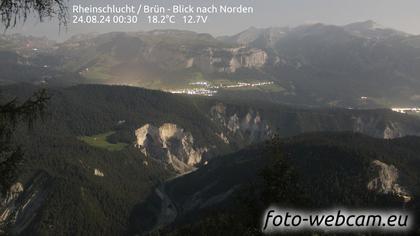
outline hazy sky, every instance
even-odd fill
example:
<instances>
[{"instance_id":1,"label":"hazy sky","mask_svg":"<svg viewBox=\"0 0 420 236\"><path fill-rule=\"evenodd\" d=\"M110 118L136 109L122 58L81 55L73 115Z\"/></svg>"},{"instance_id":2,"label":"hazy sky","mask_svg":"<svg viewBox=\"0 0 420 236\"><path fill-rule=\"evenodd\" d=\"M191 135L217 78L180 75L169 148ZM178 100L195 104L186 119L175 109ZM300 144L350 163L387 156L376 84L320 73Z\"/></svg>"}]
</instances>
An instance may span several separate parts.
<instances>
[{"instance_id":1,"label":"hazy sky","mask_svg":"<svg viewBox=\"0 0 420 236\"><path fill-rule=\"evenodd\" d=\"M307 23L320 22L330 24L342 25L358 21L373 20L385 26L420 35L420 0L68 0L70 9L73 4L94 5L106 5L107 3L120 5L129 4L152 4L167 5L179 4L208 5L213 4L246 5L253 6L255 10L254 14L245 16L210 16L208 24L190 25L177 24L173 25L156 25L141 23L130 25L91 25L69 24L67 30L63 29L59 32L58 24L52 20L41 24L35 19L30 19L25 24L8 31L8 33L16 32L40 36L46 36L56 39L64 39L74 34L94 32L127 31L140 31L161 28L167 28L185 29L210 33L214 35L223 35L234 34L252 26L259 27L282 26L294 26ZM70 10L69 16L73 15Z\"/></svg>"}]
</instances>

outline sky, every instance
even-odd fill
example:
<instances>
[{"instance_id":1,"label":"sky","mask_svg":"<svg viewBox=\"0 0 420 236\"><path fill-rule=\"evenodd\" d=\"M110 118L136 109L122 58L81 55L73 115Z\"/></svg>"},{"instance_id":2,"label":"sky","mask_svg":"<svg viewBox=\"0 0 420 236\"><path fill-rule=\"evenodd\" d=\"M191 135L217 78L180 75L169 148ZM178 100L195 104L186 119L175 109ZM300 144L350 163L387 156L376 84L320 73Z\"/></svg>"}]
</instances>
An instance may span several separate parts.
<instances>
[{"instance_id":1,"label":"sky","mask_svg":"<svg viewBox=\"0 0 420 236\"><path fill-rule=\"evenodd\" d=\"M86 33L102 33L116 31L144 31L156 29L184 29L204 33L209 33L215 36L236 34L250 27L269 27L276 26L280 27L287 26L293 27L299 25L311 23L321 23L339 25L368 20L373 20L384 26L415 34L420 34L420 0L68 0L69 9L75 4L81 4L87 6L92 5L96 6L110 4L124 5L131 4L137 5L141 4L158 5L167 7L174 4L191 4L195 6L202 6L214 4L227 4L233 6L241 5L254 7L254 13L249 15L209 16L209 20L206 24L190 25L182 24L166 25L156 25L143 22L136 24L70 24L65 28L60 28L55 20L50 20L40 23L36 17L30 17L25 24L20 24L12 30L7 30L6 33L19 33L37 36L45 36L57 40L64 40L75 34ZM70 10L69 17L74 14Z\"/></svg>"}]
</instances>

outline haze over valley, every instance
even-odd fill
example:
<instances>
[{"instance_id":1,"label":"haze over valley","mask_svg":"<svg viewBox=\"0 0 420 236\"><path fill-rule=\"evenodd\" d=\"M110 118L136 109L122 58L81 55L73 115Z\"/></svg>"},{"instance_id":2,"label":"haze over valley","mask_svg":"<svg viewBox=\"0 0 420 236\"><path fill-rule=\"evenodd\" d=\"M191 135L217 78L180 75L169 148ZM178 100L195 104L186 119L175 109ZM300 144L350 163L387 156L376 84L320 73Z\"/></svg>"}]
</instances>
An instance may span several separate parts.
<instances>
[{"instance_id":1,"label":"haze over valley","mask_svg":"<svg viewBox=\"0 0 420 236\"><path fill-rule=\"evenodd\" d=\"M250 28L236 35L215 38L211 35L177 30L158 30L146 32L130 33L119 32L102 34L77 35L62 43L56 43L43 39L16 35L2 36L0 44L3 62L11 65L2 68L2 83L16 82L23 76L8 76L12 67L23 67L21 73L32 71L30 77L22 80L33 83L90 83L134 86L185 94L240 98L244 92L249 98L273 102L315 106L327 106L353 108L394 107L417 107L420 100L419 72L420 64L419 37L384 27L372 21L367 21L341 26L336 26L317 23L291 28Z\"/></svg>"},{"instance_id":2,"label":"haze over valley","mask_svg":"<svg viewBox=\"0 0 420 236\"><path fill-rule=\"evenodd\" d=\"M12 118L9 140L24 155L18 166L19 174L0 194L0 231L18 235L261 235L260 217L266 207L276 204L303 209L327 209L337 206L361 209L407 210L417 217L420 213L420 156L420 36L381 26L372 20L340 26L317 23L293 27L249 28L237 34L220 37L183 30L160 30L76 35L63 42L16 34L0 35L0 90L1 112ZM40 91L49 95L38 120L27 119L35 110L25 111L22 117L9 116L10 109L35 103ZM419 233L420 227L415 224L409 233Z\"/></svg>"}]
</instances>

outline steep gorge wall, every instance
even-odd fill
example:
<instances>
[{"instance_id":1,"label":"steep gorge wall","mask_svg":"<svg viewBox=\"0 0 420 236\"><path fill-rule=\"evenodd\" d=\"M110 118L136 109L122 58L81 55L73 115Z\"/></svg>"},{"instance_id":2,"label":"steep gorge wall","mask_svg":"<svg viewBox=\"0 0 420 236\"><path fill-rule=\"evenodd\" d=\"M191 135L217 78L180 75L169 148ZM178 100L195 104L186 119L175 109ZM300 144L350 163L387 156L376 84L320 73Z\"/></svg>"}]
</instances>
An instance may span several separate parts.
<instances>
[{"instance_id":1,"label":"steep gorge wall","mask_svg":"<svg viewBox=\"0 0 420 236\"><path fill-rule=\"evenodd\" d=\"M158 127L148 124L145 125L135 131L136 137L136 147L140 149L143 154L147 157L153 158L170 164L176 171L182 172L186 172L194 169L194 166L200 163L208 149L207 147L197 147L194 143L194 139L191 133L186 132L175 124L166 123Z\"/></svg>"},{"instance_id":2,"label":"steep gorge wall","mask_svg":"<svg viewBox=\"0 0 420 236\"><path fill-rule=\"evenodd\" d=\"M267 53L264 50L252 48L251 49L243 48L233 48L219 49L209 48L200 54L189 59L186 63L186 69L194 66L207 73L221 72L222 73L233 73L242 68L258 69L263 67L267 63L268 57Z\"/></svg>"},{"instance_id":3,"label":"steep gorge wall","mask_svg":"<svg viewBox=\"0 0 420 236\"><path fill-rule=\"evenodd\" d=\"M210 121L215 126L209 131L214 133L206 135L207 139L218 139L218 142L230 147L234 150L238 150L252 144L260 143L278 134L282 137L288 137L308 132L343 131L359 132L377 138L390 139L402 137L408 135L420 135L420 126L398 117L382 115L360 112L355 112L333 113L305 110L279 110L278 113L263 109L258 109L251 107L239 107L218 102L208 107L207 114ZM166 123L157 127L150 124L146 124L136 130L136 146L147 156L169 164L176 170L182 173L192 170L213 157L212 151L221 147L214 144L213 140L196 140L191 131L185 130L178 124ZM200 146L196 143L209 144ZM412 124L414 128L410 128Z\"/></svg>"}]
</instances>

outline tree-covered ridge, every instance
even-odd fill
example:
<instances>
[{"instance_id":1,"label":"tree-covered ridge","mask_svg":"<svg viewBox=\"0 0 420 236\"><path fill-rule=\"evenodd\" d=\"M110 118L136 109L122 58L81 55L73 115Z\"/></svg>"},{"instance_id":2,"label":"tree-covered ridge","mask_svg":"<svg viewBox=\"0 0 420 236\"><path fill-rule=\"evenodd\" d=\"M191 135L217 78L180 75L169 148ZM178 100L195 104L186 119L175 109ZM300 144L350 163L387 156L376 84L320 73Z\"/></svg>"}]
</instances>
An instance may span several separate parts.
<instances>
[{"instance_id":1,"label":"tree-covered ridge","mask_svg":"<svg viewBox=\"0 0 420 236\"><path fill-rule=\"evenodd\" d=\"M420 163L418 155L420 138L416 137L408 137L389 141L377 139L354 133L313 133L282 140L276 139L264 145L260 145L211 161L209 165L194 173L177 179L166 185L166 192L174 201L175 207L179 213L177 220L159 232L164 235L221 235L261 235L261 215L268 206L273 205L303 209L327 209L338 206L350 209L403 209L411 211L418 215L420 211L420 206L418 201L420 176L417 170ZM398 182L409 190L413 197L408 203L398 195L378 193L367 189L367 184L375 174L370 167L373 160L393 165L399 170ZM206 201L231 189L236 190L221 201L208 206ZM191 199L194 195L199 198L201 204L190 209L184 199ZM418 232L419 225L415 225L413 233Z\"/></svg>"},{"instance_id":2,"label":"tree-covered ridge","mask_svg":"<svg viewBox=\"0 0 420 236\"><path fill-rule=\"evenodd\" d=\"M197 145L212 148L212 158L204 159L200 166L205 166L205 161L212 159L205 168L192 174L193 178L182 184L182 195L175 194L178 185L174 190L173 198L182 203L188 201L188 196L202 187L208 177L205 172L214 167L212 178L219 181L203 195L209 196L218 191L227 191L238 181L254 182L255 171L266 163L247 158L251 155L259 157L264 154L261 149L246 149L241 152L243 159L235 163L237 154L225 155L243 148L248 144L243 137L249 135L252 129L233 135L228 134L229 129L221 121L230 122L241 127L246 120L261 121L283 137L288 137L310 131L336 131L355 130L353 117L360 117L361 121L374 121L361 130L367 133L381 137L389 122L399 124L398 129L404 135L417 130L419 126L418 119L385 110L308 109L291 107L267 103L236 101L174 95L157 91L121 86L81 85L72 87L49 89L50 98L43 122L35 122L29 134L23 132L24 127L18 126L14 141L22 146L25 154L25 164L22 168L22 174L19 179L25 189L21 201L32 194L31 189L36 190L41 194L30 205L31 214L24 214L16 222L16 232L30 232L50 234L87 233L119 234L129 229L130 216L133 216L134 207L141 205L161 182L176 175L170 167L143 154L134 144L136 140L135 130L149 123L159 128L163 123L173 123L192 135ZM4 98L17 97L21 100L31 96L39 87L31 85L20 84L2 87ZM348 172L338 175L338 195L328 196L332 199L343 196L354 190L356 196L359 190L355 187L345 185ZM307 148L302 143L290 146L299 148L293 151L300 155L297 150L306 150L304 154L309 157L312 149L318 152L325 150L310 144L319 143L322 138L315 136ZM400 178L409 186L416 182L415 172L402 169L406 173L411 173ZM385 156L384 163L397 165L393 152L389 151L389 157ZM124 147L110 151L104 146L122 143ZM349 153L335 146L330 149L330 155L337 153ZM85 142L79 137L89 137L91 141L100 141L101 144ZM220 132L225 132L230 142L226 143L220 137ZM417 164L410 157L403 162L408 166ZM415 142L409 146L401 146L396 152L401 148L409 150L415 146ZM356 198L351 197L342 197L349 202L354 202ZM309 159L320 159L320 163L326 161L317 155ZM357 137L347 143L359 142ZM322 171L322 165L312 165ZM231 172L232 176L227 177L223 174ZM403 138L388 142L401 142ZM153 222L151 214L147 219ZM325 138L328 142L335 138ZM239 175L246 170L246 175ZM299 178L306 177L299 173ZM369 146L381 146L375 144ZM168 185L169 191L172 185Z\"/></svg>"}]
</instances>

